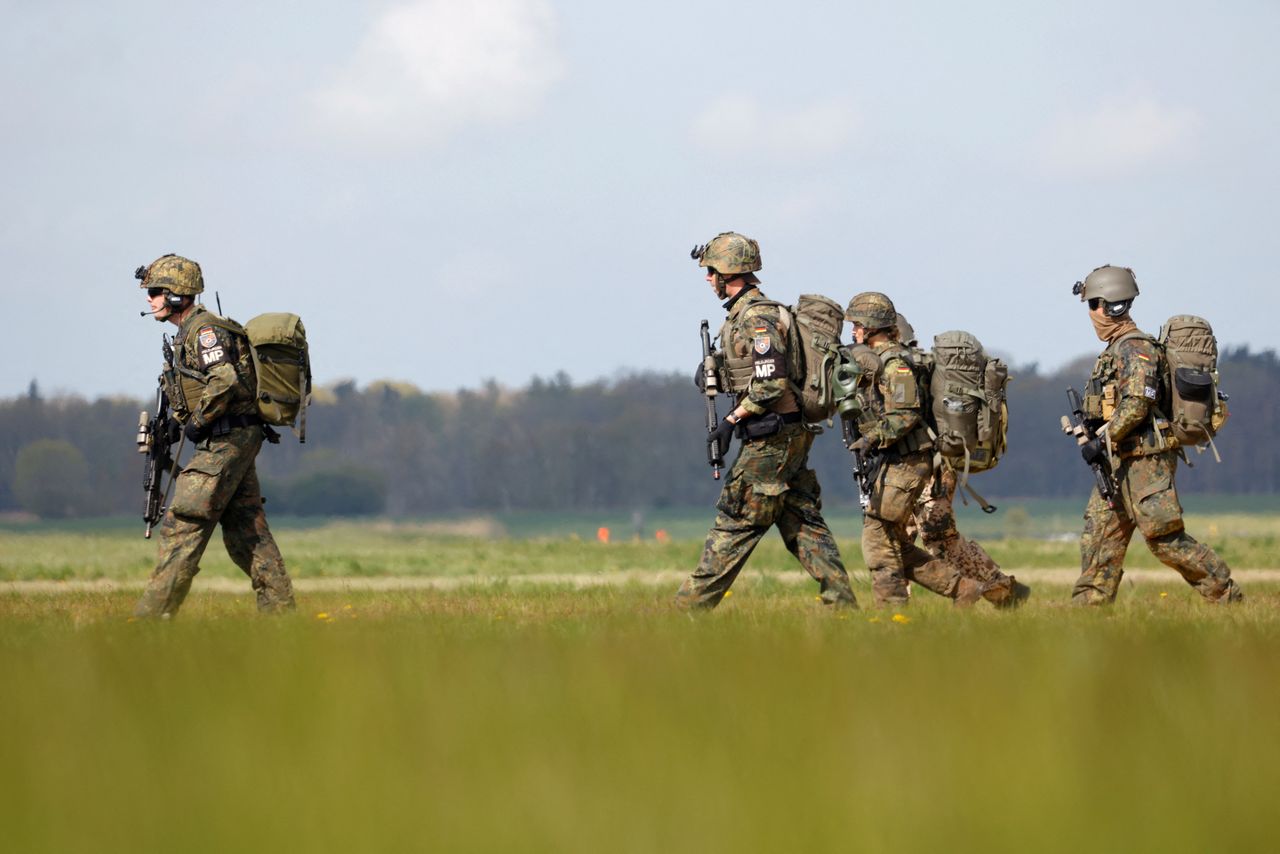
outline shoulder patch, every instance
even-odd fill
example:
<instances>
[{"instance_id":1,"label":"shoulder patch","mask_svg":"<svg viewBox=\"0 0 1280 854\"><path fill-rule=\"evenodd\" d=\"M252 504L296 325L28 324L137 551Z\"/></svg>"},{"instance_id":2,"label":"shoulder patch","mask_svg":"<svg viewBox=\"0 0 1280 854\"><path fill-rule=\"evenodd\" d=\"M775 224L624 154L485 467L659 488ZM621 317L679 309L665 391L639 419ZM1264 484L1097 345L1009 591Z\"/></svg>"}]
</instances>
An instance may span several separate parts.
<instances>
[{"instance_id":1,"label":"shoulder patch","mask_svg":"<svg viewBox=\"0 0 1280 854\"><path fill-rule=\"evenodd\" d=\"M198 346L198 356L200 367L207 369L219 364L229 361L226 348L219 338L217 331L213 326L204 326L199 330L197 338Z\"/></svg>"},{"instance_id":2,"label":"shoulder patch","mask_svg":"<svg viewBox=\"0 0 1280 854\"><path fill-rule=\"evenodd\" d=\"M770 337L763 329L757 329L755 337L753 341L753 348L756 353L760 355L766 354L770 351L772 344Z\"/></svg>"}]
</instances>

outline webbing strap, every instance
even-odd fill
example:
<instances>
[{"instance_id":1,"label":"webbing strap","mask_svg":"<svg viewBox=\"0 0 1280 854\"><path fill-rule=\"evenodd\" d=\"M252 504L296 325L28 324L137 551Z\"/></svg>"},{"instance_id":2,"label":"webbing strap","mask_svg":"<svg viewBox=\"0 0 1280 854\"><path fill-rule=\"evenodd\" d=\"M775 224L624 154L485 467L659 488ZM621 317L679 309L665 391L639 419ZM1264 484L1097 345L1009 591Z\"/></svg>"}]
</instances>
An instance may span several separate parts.
<instances>
[{"instance_id":1,"label":"webbing strap","mask_svg":"<svg viewBox=\"0 0 1280 854\"><path fill-rule=\"evenodd\" d=\"M996 512L998 508L990 503L969 484L966 483L962 489L969 492L978 503L984 513L989 514Z\"/></svg>"}]
</instances>

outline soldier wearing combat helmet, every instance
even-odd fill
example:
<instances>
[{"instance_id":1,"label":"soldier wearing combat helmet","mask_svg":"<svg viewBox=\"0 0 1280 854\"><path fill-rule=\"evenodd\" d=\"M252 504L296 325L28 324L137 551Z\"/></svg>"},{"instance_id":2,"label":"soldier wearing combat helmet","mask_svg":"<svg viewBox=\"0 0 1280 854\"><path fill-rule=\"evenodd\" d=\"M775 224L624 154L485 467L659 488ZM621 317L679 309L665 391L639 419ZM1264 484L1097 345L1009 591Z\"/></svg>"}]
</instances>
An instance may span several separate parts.
<instances>
[{"instance_id":1,"label":"soldier wearing combat helmet","mask_svg":"<svg viewBox=\"0 0 1280 854\"><path fill-rule=\"evenodd\" d=\"M1081 539L1081 574L1073 590L1073 602L1084 605L1113 603L1123 574L1123 559L1134 530L1140 530L1152 554L1176 571L1206 599L1213 602L1236 602L1243 598L1224 561L1209 547L1186 534L1175 483L1178 452L1164 439L1169 426L1160 410L1165 372L1164 357L1153 338L1140 331L1128 313L1139 291L1132 269L1108 265L1096 268L1072 289L1087 306L1097 337L1107 345L1095 364L1084 403L1086 421L1095 427L1095 437L1080 448L1087 463L1104 462L1116 488L1112 507L1094 488L1086 507L1084 530Z\"/></svg>"},{"instance_id":2,"label":"soldier wearing combat helmet","mask_svg":"<svg viewBox=\"0 0 1280 854\"><path fill-rule=\"evenodd\" d=\"M727 316L719 334L723 379L721 387L735 395L736 405L708 440L726 443L735 434L742 445L721 491L716 519L709 534L699 564L677 593L678 604L712 609L722 600L760 539L776 524L788 549L819 584L824 604L855 606L854 595L833 538L821 514L818 481L806 461L815 434L805 426L789 373L787 353L789 314L759 291L756 273L762 267L757 241L727 231L691 253L706 271L705 279L723 303Z\"/></svg>"},{"instance_id":3,"label":"soldier wearing combat helmet","mask_svg":"<svg viewBox=\"0 0 1280 854\"><path fill-rule=\"evenodd\" d=\"M891 299L881 292L864 292L853 297L844 316L852 323L860 363L872 362L859 389L861 412L857 424L859 437L853 448L866 454L876 473L870 484L870 505L864 513L862 544L864 559L870 571L876 603L881 606L905 604L908 600L907 580L961 604L971 604L984 594L986 584L966 576L950 563L917 546L909 529L915 507L933 475L933 443L924 420L923 399L911 351L899 341L898 315Z\"/></svg>"},{"instance_id":4,"label":"soldier wearing combat helmet","mask_svg":"<svg viewBox=\"0 0 1280 854\"><path fill-rule=\"evenodd\" d=\"M171 253L135 270L156 320L174 323L173 356L161 375L177 425L196 450L176 481L172 501L162 517L158 563L134 612L139 617L170 617L178 611L199 568L199 561L215 528L221 524L228 555L250 577L260 610L273 611L294 608L292 585L267 523L254 463L267 431L257 414L255 368L242 327L208 310L194 299L205 289L199 264Z\"/></svg>"}]
</instances>

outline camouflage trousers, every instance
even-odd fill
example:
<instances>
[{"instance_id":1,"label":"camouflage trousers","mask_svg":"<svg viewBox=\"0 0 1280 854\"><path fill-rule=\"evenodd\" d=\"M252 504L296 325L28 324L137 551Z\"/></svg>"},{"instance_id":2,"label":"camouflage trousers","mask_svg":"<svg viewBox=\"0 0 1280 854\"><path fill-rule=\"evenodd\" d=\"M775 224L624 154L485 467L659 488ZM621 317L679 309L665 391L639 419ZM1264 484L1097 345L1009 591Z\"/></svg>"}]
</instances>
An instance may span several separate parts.
<instances>
[{"instance_id":1,"label":"camouflage trousers","mask_svg":"<svg viewBox=\"0 0 1280 854\"><path fill-rule=\"evenodd\" d=\"M217 525L221 523L224 545L233 561L250 578L260 611L276 611L294 608L292 586L281 555L267 524L254 463L264 437L259 427L243 427L197 446L196 453L177 479L172 502L161 521L158 563L133 613L137 617L170 616L177 613L199 569L199 562Z\"/></svg>"},{"instance_id":2,"label":"camouflage trousers","mask_svg":"<svg viewBox=\"0 0 1280 854\"><path fill-rule=\"evenodd\" d=\"M1072 597L1074 603L1084 605L1108 604L1114 601L1123 575L1123 560L1133 533L1140 529L1151 552L1164 564L1174 569L1207 600L1214 602L1235 602L1243 600L1243 593L1231 578L1228 566L1213 550L1185 533L1175 482L1177 458L1174 452L1122 460L1115 474L1117 489L1116 507L1111 508L1094 487L1086 508L1084 529L1081 539L1081 574L1074 587Z\"/></svg>"},{"instance_id":3,"label":"camouflage trousers","mask_svg":"<svg viewBox=\"0 0 1280 854\"><path fill-rule=\"evenodd\" d=\"M728 591L757 544L775 524L787 548L818 583L823 604L856 606L856 601L832 534L821 514L820 488L815 473L806 466L814 434L798 424L785 426L781 432L772 437L744 442L727 478L717 504L718 514L707 538L699 564L677 593L676 602L681 605L714 608Z\"/></svg>"},{"instance_id":4,"label":"camouflage trousers","mask_svg":"<svg viewBox=\"0 0 1280 854\"><path fill-rule=\"evenodd\" d=\"M929 487L923 491L921 502L917 506L914 520L925 549L957 570L962 577L975 580L981 584L981 589L971 591L997 606L1014 604L1016 579L1002 572L997 564L979 544L961 535L957 528L953 505L958 483L957 473L950 466L942 465ZM1028 589L1022 586L1021 592L1025 596Z\"/></svg>"},{"instance_id":5,"label":"camouflage trousers","mask_svg":"<svg viewBox=\"0 0 1280 854\"><path fill-rule=\"evenodd\" d=\"M871 575L874 595L877 607L904 604L909 601L907 582L912 581L933 592L952 599L972 600L980 586L979 582L964 577L956 567L916 545L909 529L915 508L925 488L930 484L933 474L932 455L927 451L920 451L883 464L871 491L870 506L864 514L862 545L863 556Z\"/></svg>"}]
</instances>

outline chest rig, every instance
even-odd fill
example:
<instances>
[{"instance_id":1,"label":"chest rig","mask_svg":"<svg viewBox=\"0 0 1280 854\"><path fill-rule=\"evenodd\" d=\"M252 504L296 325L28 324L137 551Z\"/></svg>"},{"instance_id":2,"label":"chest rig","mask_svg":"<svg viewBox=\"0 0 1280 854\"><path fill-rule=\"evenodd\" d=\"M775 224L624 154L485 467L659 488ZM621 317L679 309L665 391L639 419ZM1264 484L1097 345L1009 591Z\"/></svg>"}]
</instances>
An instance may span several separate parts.
<instances>
[{"instance_id":1,"label":"chest rig","mask_svg":"<svg viewBox=\"0 0 1280 854\"><path fill-rule=\"evenodd\" d=\"M1160 354L1156 340L1138 330L1121 336L1109 344L1096 361L1083 401L1083 411L1087 419L1100 423L1111 422L1123 395L1120 375L1123 360L1118 348L1122 342L1138 339L1149 341ZM1151 400L1148 419L1115 445L1116 455L1122 458L1152 455L1175 449L1177 444L1171 441L1170 424L1163 412L1162 402L1166 400L1162 366L1154 371L1153 381L1156 385L1156 398Z\"/></svg>"}]
</instances>

